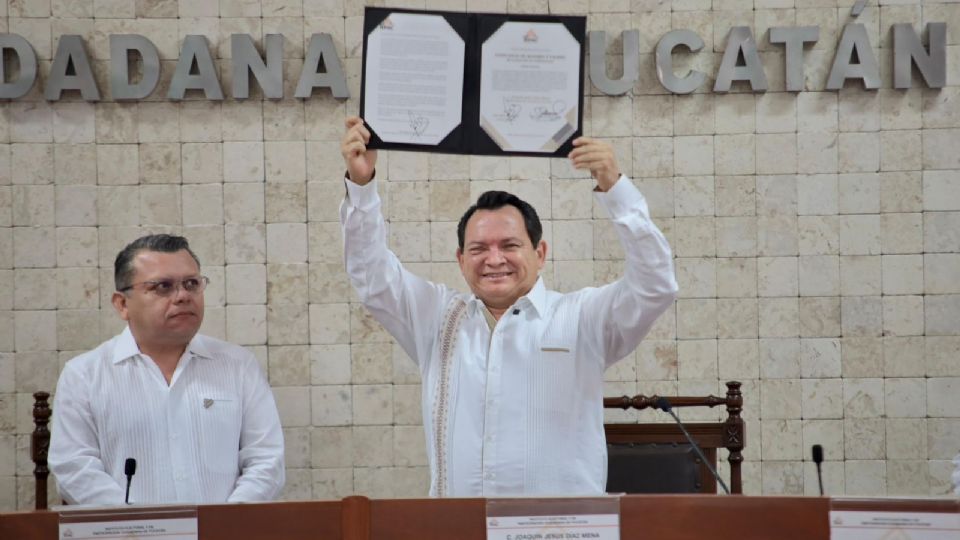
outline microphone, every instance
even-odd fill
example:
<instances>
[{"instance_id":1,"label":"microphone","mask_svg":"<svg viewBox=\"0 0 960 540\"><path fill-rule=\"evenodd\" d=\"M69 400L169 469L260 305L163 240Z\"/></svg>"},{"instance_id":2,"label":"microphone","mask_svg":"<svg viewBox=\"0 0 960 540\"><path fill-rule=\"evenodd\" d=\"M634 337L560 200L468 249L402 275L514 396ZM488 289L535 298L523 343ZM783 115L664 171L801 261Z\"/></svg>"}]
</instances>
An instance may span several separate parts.
<instances>
[{"instance_id":1,"label":"microphone","mask_svg":"<svg viewBox=\"0 0 960 540\"><path fill-rule=\"evenodd\" d=\"M820 495L823 497L824 493L822 477L821 465L824 459L823 448L819 443L812 446L812 459L816 467Z\"/></svg>"},{"instance_id":2,"label":"microphone","mask_svg":"<svg viewBox=\"0 0 960 540\"><path fill-rule=\"evenodd\" d=\"M703 462L723 489L725 493L729 495L730 491L725 483L711 463L706 457L700 448L686 429L679 417L672 411L672 407L667 398L663 397L659 397L655 403L655 407L671 415L698 456Z\"/></svg>"},{"instance_id":3,"label":"microphone","mask_svg":"<svg viewBox=\"0 0 960 540\"><path fill-rule=\"evenodd\" d=\"M126 458L124 466L124 471L127 480L126 487L125 504L129 504L129 498L131 482L134 475L136 471L136 460L133 458Z\"/></svg>"}]
</instances>

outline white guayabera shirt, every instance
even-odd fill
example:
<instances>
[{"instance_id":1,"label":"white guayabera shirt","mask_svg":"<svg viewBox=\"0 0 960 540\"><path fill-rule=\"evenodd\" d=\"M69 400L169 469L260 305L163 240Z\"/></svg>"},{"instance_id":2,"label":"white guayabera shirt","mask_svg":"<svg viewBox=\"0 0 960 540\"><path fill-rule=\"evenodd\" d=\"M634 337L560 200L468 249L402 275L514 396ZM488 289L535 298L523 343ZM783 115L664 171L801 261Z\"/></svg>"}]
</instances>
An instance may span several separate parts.
<instances>
[{"instance_id":1,"label":"white guayabera shirt","mask_svg":"<svg viewBox=\"0 0 960 540\"><path fill-rule=\"evenodd\" d=\"M526 494L601 494L605 488L607 462L602 409L603 373L605 368L633 351L659 315L673 303L677 290L669 244L650 219L644 197L623 175L609 192L596 194L597 200L608 210L626 253L625 276L612 284L565 294L547 290L541 280L493 325L488 321L489 313L478 298L420 278L405 270L387 246L385 226L374 181L362 187L346 179L347 197L341 207L347 270L364 305L419 365L422 379L422 409L431 477L431 495L460 497Z\"/></svg>"},{"instance_id":2,"label":"white guayabera shirt","mask_svg":"<svg viewBox=\"0 0 960 540\"><path fill-rule=\"evenodd\" d=\"M60 376L54 402L49 463L61 495L68 503L108 505L124 503L126 479L123 466L127 457L137 459L137 469L131 485L130 501L138 503L197 503L271 501L279 494L285 480L283 435L272 392L253 354L244 348L199 334L189 343L168 385L157 364L141 353L128 327L119 335L68 362Z\"/></svg>"}]
</instances>

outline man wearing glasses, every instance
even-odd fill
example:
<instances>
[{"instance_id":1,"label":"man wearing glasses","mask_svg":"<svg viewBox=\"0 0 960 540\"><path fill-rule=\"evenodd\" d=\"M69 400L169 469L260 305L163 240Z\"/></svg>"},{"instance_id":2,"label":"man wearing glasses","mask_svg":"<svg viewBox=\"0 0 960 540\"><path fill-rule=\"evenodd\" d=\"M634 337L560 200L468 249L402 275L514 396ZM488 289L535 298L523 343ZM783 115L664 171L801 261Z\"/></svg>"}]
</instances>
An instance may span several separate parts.
<instances>
[{"instance_id":1,"label":"man wearing glasses","mask_svg":"<svg viewBox=\"0 0 960 540\"><path fill-rule=\"evenodd\" d=\"M284 483L284 447L280 422L272 393L255 357L246 349L198 333L204 314L204 290L210 280L201 274L199 262L184 237L159 234L141 237L125 247L115 259L113 306L127 325L122 333L68 362L60 375L54 403L53 428L48 460L62 497L70 504L123 505L127 481L124 468L129 458L136 459L136 475L130 486L130 503L195 503L269 501L278 495Z\"/></svg>"}]
</instances>

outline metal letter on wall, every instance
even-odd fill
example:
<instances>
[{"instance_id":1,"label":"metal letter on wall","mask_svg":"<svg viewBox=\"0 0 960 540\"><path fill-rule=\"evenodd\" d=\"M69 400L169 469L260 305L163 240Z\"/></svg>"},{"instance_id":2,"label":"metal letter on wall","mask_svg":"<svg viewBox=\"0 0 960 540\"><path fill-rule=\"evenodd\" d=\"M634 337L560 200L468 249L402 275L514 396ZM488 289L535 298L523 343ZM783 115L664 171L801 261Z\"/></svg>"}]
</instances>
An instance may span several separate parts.
<instances>
[{"instance_id":1,"label":"metal letter on wall","mask_svg":"<svg viewBox=\"0 0 960 540\"><path fill-rule=\"evenodd\" d=\"M27 94L33 86L37 77L37 58L34 50L29 42L20 35L7 33L2 33L0 37L0 99L14 99L19 98ZM12 51L17 57L19 64L19 74L15 80L9 81L3 60L6 50Z\"/></svg>"},{"instance_id":2,"label":"metal letter on wall","mask_svg":"<svg viewBox=\"0 0 960 540\"><path fill-rule=\"evenodd\" d=\"M232 97L236 99L249 99L249 89L250 75L252 74L268 99L282 99L283 95L283 36L279 34L267 34L265 38L266 62L260 56L250 35L246 34L231 34Z\"/></svg>"},{"instance_id":3,"label":"metal letter on wall","mask_svg":"<svg viewBox=\"0 0 960 540\"><path fill-rule=\"evenodd\" d=\"M148 97L157 86L160 76L160 61L158 51L154 44L142 35L128 34L110 34L110 79L111 97L115 100L136 100ZM129 60L131 50L136 52L140 58L141 74L140 81L134 84L130 83Z\"/></svg>"},{"instance_id":4,"label":"metal letter on wall","mask_svg":"<svg viewBox=\"0 0 960 540\"><path fill-rule=\"evenodd\" d=\"M908 23L893 24L894 58L894 89L907 89L912 87L912 65L916 65L926 84L931 88L944 88L946 81L946 23L941 22L927 23L927 29L929 45L929 55L924 48L912 25Z\"/></svg>"},{"instance_id":5,"label":"metal letter on wall","mask_svg":"<svg viewBox=\"0 0 960 540\"><path fill-rule=\"evenodd\" d=\"M693 92L702 85L706 78L706 74L692 69L685 77L677 77L673 71L672 52L678 45L684 45L692 52L699 52L703 47L705 42L695 33L686 29L677 29L666 33L657 44L655 56L657 76L663 86L671 92L679 94L687 94Z\"/></svg>"},{"instance_id":6,"label":"metal letter on wall","mask_svg":"<svg viewBox=\"0 0 960 540\"><path fill-rule=\"evenodd\" d=\"M329 87L334 98L349 98L349 92L344 74L331 35L326 33L312 34L306 54L302 72L295 93L296 98L310 98L313 88L320 87ZM326 72L319 72L321 61L326 68Z\"/></svg>"},{"instance_id":7,"label":"metal letter on wall","mask_svg":"<svg viewBox=\"0 0 960 540\"><path fill-rule=\"evenodd\" d=\"M634 29L622 32L622 53L623 75L619 80L612 80L607 76L606 63L607 36L605 31L589 31L589 46L590 80L597 89L608 95L622 95L629 91L639 79L639 30Z\"/></svg>"},{"instance_id":8,"label":"metal letter on wall","mask_svg":"<svg viewBox=\"0 0 960 540\"><path fill-rule=\"evenodd\" d=\"M224 98L221 86L210 53L206 37L202 35L187 35L184 40L180 56L170 86L167 97L172 100L182 100L187 89L196 89L203 90L207 99L220 100ZM191 74L191 69L195 61L197 66L197 74Z\"/></svg>"},{"instance_id":9,"label":"metal letter on wall","mask_svg":"<svg viewBox=\"0 0 960 540\"><path fill-rule=\"evenodd\" d=\"M728 92L733 81L749 81L751 88L754 92L765 92L768 87L767 80L757 50L756 42L749 27L743 26L731 27L728 36L727 43L719 70L718 70L714 87L714 92ZM736 65L741 52L745 62L744 66Z\"/></svg>"},{"instance_id":10,"label":"metal letter on wall","mask_svg":"<svg viewBox=\"0 0 960 540\"><path fill-rule=\"evenodd\" d=\"M802 27L772 27L769 31L769 42L774 43L783 43L785 47L786 90L796 92L802 91L804 86L803 51L805 43L815 43L819 38L819 26L806 26Z\"/></svg>"},{"instance_id":11,"label":"metal letter on wall","mask_svg":"<svg viewBox=\"0 0 960 540\"><path fill-rule=\"evenodd\" d=\"M61 35L58 46L51 66L44 93L45 99L49 101L56 101L61 98L63 90L79 90L84 100L89 101L100 101L100 95L81 36L77 35ZM72 65L74 74L67 73Z\"/></svg>"},{"instance_id":12,"label":"metal letter on wall","mask_svg":"<svg viewBox=\"0 0 960 540\"><path fill-rule=\"evenodd\" d=\"M845 26L840 42L837 48L826 86L826 90L840 90L847 79L862 79L865 89L876 89L880 87L880 77L877 62L870 44L869 37L863 24L851 23ZM857 55L858 63L852 63L852 53Z\"/></svg>"}]
</instances>

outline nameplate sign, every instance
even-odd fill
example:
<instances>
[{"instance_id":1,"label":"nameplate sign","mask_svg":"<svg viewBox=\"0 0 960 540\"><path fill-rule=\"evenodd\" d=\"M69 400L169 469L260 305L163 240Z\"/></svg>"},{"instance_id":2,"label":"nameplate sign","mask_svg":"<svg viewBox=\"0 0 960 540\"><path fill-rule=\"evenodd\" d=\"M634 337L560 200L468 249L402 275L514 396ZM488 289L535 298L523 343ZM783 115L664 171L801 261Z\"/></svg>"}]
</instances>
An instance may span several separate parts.
<instances>
[{"instance_id":1,"label":"nameplate sign","mask_svg":"<svg viewBox=\"0 0 960 540\"><path fill-rule=\"evenodd\" d=\"M582 499L488 499L486 522L487 540L619 540L619 498L607 497Z\"/></svg>"},{"instance_id":2,"label":"nameplate sign","mask_svg":"<svg viewBox=\"0 0 960 540\"><path fill-rule=\"evenodd\" d=\"M166 540L198 540L198 524L196 507L176 507L174 508L156 508L114 509L62 510L59 514L59 540L125 539L162 538Z\"/></svg>"},{"instance_id":3,"label":"nameplate sign","mask_svg":"<svg viewBox=\"0 0 960 540\"><path fill-rule=\"evenodd\" d=\"M870 511L830 511L831 540L955 540L960 537L960 513L892 512Z\"/></svg>"}]
</instances>

